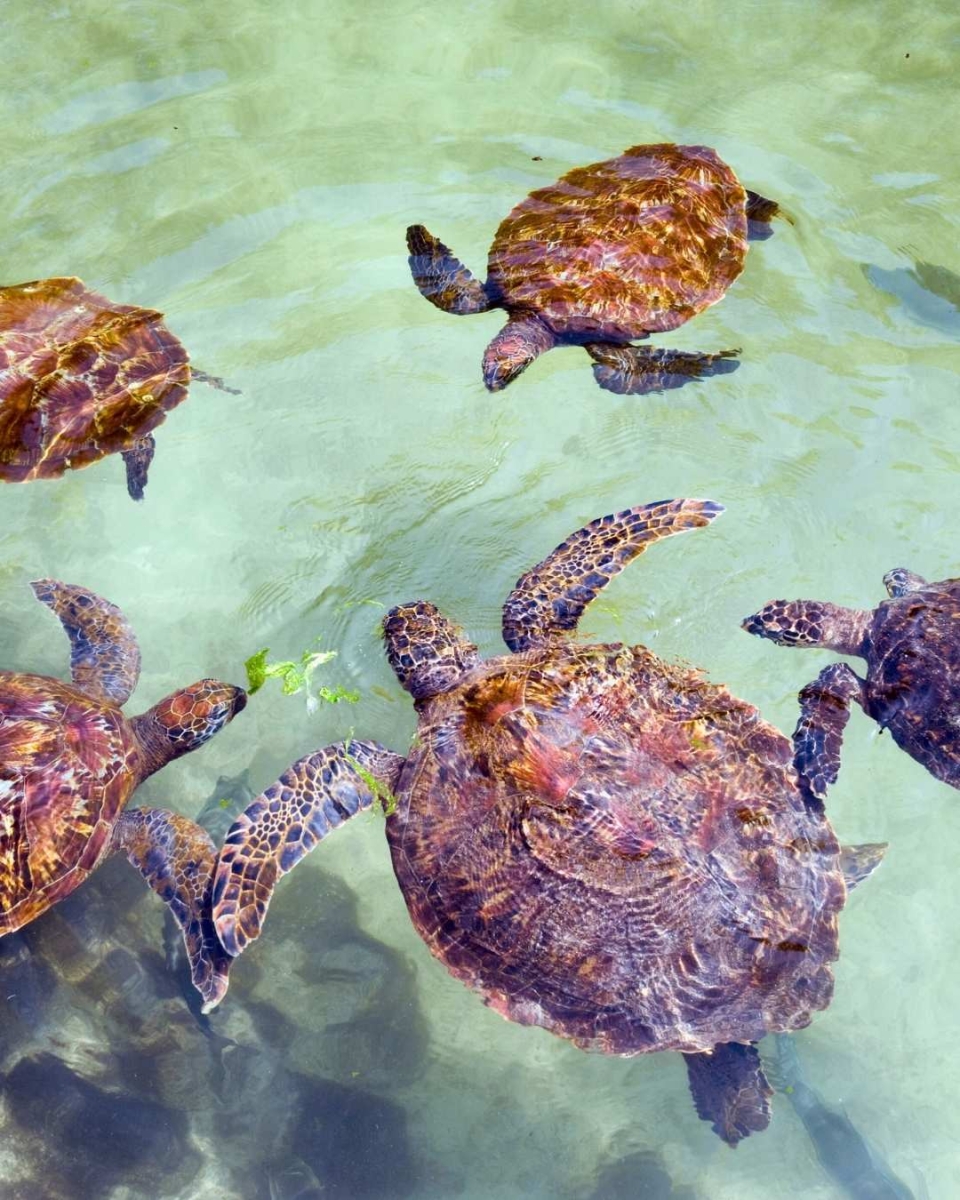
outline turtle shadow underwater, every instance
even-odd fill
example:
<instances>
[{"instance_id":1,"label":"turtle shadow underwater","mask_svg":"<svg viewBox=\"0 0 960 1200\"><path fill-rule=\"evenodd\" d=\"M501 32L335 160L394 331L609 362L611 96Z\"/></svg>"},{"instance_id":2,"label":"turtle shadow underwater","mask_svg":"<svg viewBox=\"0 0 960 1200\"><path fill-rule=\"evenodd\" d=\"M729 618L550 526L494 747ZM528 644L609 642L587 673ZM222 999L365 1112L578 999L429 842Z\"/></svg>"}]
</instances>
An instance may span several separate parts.
<instances>
[{"instance_id":1,"label":"turtle shadow underwater","mask_svg":"<svg viewBox=\"0 0 960 1200\"><path fill-rule=\"evenodd\" d=\"M404 1197L421 1193L422 1172L430 1170L410 1138L403 1098L425 1062L425 1030L412 971L401 955L359 928L354 893L336 877L294 879L274 906L275 958L297 962L293 975L315 1000L306 1018L294 988L279 995L256 961L249 963L228 1007L211 1017L189 1012L181 989L192 990L188 974L178 979L157 951L129 949L149 945L153 912L134 876L118 862L110 862L88 884L24 930L0 939L0 976L3 980L0 1088L8 1114L4 1128L20 1145L19 1188L50 1200L71 1200L125 1185L149 1196L179 1198L204 1182L232 1195L314 1194L333 1197ZM323 915L304 924L303 917L320 895ZM395 1027L402 1014L403 1037Z\"/></svg>"}]
</instances>

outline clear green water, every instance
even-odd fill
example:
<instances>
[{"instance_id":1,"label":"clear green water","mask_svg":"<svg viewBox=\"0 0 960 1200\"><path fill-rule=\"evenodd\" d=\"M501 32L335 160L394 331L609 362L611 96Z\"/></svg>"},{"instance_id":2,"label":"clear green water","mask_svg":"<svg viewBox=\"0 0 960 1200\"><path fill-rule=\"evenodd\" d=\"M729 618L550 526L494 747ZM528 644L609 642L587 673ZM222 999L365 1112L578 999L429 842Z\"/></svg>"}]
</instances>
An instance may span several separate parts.
<instances>
[{"instance_id":1,"label":"clear green water","mask_svg":"<svg viewBox=\"0 0 960 1200\"><path fill-rule=\"evenodd\" d=\"M0 488L0 650L5 667L64 674L66 643L25 585L41 574L83 583L122 605L140 634L145 668L132 710L205 673L242 681L242 659L264 644L286 657L320 636L341 653L330 678L360 690L362 702L310 713L271 688L210 745L149 781L138 797L195 815L225 775L248 767L257 790L296 757L352 730L404 749L415 721L375 637L380 604L427 596L461 621L484 651L497 651L500 603L516 576L575 528L603 512L668 495L712 496L729 510L709 531L657 548L615 583L584 624L596 638L639 640L697 663L792 730L796 691L830 658L824 653L787 654L738 631L739 620L772 595L811 595L864 606L882 598L881 574L902 563L935 579L958 573L956 514L960 500L960 136L957 131L960 26L953 3L607 3L159 2L10 2L4 6L3 164L0 168L4 283L72 272L115 299L162 308L198 363L243 390L235 397L198 386L161 429L145 504L129 501L117 458L55 482ZM263 942L238 962L227 1002L202 1030L162 959L162 907L119 862L37 924L3 966L0 1188L7 1197L243 1197L342 1196L591 1197L605 1166L637 1151L657 1151L678 1196L723 1199L847 1196L824 1171L789 1101L779 1096L771 1129L730 1152L693 1113L680 1060L667 1054L627 1061L588 1056L539 1030L509 1026L449 977L416 938L393 879L381 819L368 816L330 840L279 888ZM553 352L499 397L484 394L478 359L500 316L446 317L420 299L406 272L403 227L422 220L480 273L495 224L530 188L638 142L667 139L713 144L749 185L780 200L797 222L751 252L746 272L724 301L671 339L686 348L744 347L740 372L665 395L622 399L597 389L582 351ZM798 1040L807 1080L858 1127L917 1196L950 1199L960 1177L957 854L960 800L855 713L829 811L843 840L889 840L888 861L844 910L835 1002ZM605 1195L666 1195L651 1177Z\"/></svg>"}]
</instances>

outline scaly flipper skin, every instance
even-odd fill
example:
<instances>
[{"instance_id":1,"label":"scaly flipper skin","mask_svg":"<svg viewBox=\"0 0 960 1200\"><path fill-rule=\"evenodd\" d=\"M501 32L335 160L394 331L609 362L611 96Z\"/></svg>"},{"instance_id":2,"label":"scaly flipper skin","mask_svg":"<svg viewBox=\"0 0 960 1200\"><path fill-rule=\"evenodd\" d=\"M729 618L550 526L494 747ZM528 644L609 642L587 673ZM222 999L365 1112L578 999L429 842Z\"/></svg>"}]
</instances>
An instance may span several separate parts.
<instances>
[{"instance_id":1,"label":"scaly flipper skin","mask_svg":"<svg viewBox=\"0 0 960 1200\"><path fill-rule=\"evenodd\" d=\"M846 663L834 663L823 669L815 680L802 689L799 695L801 712L794 734L795 764L798 774L813 796L821 801L825 798L828 786L836 782L840 766L840 754L844 729L849 719L849 702L854 701L864 706L864 684Z\"/></svg>"},{"instance_id":2,"label":"scaly flipper skin","mask_svg":"<svg viewBox=\"0 0 960 1200\"><path fill-rule=\"evenodd\" d=\"M389 611L383 621L383 632L388 660L402 686L420 703L457 685L465 674L481 663L477 647L464 638L461 631L432 604L424 600L395 606Z\"/></svg>"},{"instance_id":3,"label":"scaly flipper skin","mask_svg":"<svg viewBox=\"0 0 960 1200\"><path fill-rule=\"evenodd\" d=\"M51 579L33 581L31 586L38 600L47 606L57 615L70 641L72 678L75 685L94 699L111 701L119 706L124 704L135 688L140 672L140 651L132 629L119 608L87 589Z\"/></svg>"},{"instance_id":4,"label":"scaly flipper skin","mask_svg":"<svg viewBox=\"0 0 960 1200\"><path fill-rule=\"evenodd\" d=\"M458 315L468 315L488 311L493 306L483 285L455 258L450 250L421 225L413 225L406 230L410 269L415 283L422 295L442 311Z\"/></svg>"},{"instance_id":5,"label":"scaly flipper skin","mask_svg":"<svg viewBox=\"0 0 960 1200\"><path fill-rule=\"evenodd\" d=\"M728 1043L716 1046L711 1054L684 1055L691 1093L700 1119L711 1121L713 1130L728 1144L735 1147L743 1138L766 1128L770 1120L770 1101L773 1091L763 1072L758 1051L754 1045Z\"/></svg>"},{"instance_id":6,"label":"scaly flipper skin","mask_svg":"<svg viewBox=\"0 0 960 1200\"><path fill-rule=\"evenodd\" d=\"M259 936L275 884L332 830L374 802L376 786L393 793L405 759L373 742L353 740L329 746L295 762L245 810L232 827L222 850L216 872L213 898L215 926L222 946L234 957Z\"/></svg>"},{"instance_id":7,"label":"scaly flipper skin","mask_svg":"<svg viewBox=\"0 0 960 1200\"><path fill-rule=\"evenodd\" d=\"M122 452L121 456L125 464L128 493L135 501L143 501L149 468L155 453L156 444L153 436L149 434L137 440L130 449Z\"/></svg>"},{"instance_id":8,"label":"scaly flipper skin","mask_svg":"<svg viewBox=\"0 0 960 1200\"><path fill-rule=\"evenodd\" d=\"M601 343L592 343L584 347L595 361L593 368L595 379L602 389L621 395L641 395L679 388L693 381L715 375L731 373L740 367L736 355L740 353L739 349L721 351L716 353L699 353L659 348Z\"/></svg>"},{"instance_id":9,"label":"scaly flipper skin","mask_svg":"<svg viewBox=\"0 0 960 1200\"><path fill-rule=\"evenodd\" d=\"M546 559L520 578L503 608L503 639L512 651L521 652L546 643L564 633L575 630L583 611L605 585L656 539L707 525L725 509L711 500L677 499L640 506L597 519L565 540Z\"/></svg>"},{"instance_id":10,"label":"scaly flipper skin","mask_svg":"<svg viewBox=\"0 0 960 1200\"><path fill-rule=\"evenodd\" d=\"M225 995L232 958L224 949L217 936L212 913L212 897L217 850L209 836L202 828L186 817L160 809L129 809L121 815L114 831L112 849L124 853L151 887L167 905L182 932L190 963L192 982L202 996L204 1014L213 1009Z\"/></svg>"}]
</instances>

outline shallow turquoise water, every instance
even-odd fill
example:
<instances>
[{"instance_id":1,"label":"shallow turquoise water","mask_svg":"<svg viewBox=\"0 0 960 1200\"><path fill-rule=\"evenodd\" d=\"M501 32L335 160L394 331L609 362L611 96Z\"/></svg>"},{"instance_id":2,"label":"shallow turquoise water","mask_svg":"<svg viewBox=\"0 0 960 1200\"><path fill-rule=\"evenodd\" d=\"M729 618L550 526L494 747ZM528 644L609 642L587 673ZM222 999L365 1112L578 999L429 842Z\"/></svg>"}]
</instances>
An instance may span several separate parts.
<instances>
[{"instance_id":1,"label":"shallow turquoise water","mask_svg":"<svg viewBox=\"0 0 960 1200\"><path fill-rule=\"evenodd\" d=\"M591 517L665 495L713 496L728 512L708 531L657 548L617 580L583 623L596 639L638 640L698 664L790 731L799 689L831 658L825 651L790 655L739 632L739 620L772 595L811 595L864 607L881 599L883 572L902 563L934 579L959 573L955 516L960 495L960 142L956 122L960 22L949 2L689 5L535 3L84 3L5 6L4 283L71 273L115 299L161 308L200 366L243 390L237 397L198 386L161 429L145 504L130 503L116 457L58 481L0 489L0 650L5 667L65 674L66 643L25 585L42 574L82 583L121 604L139 633L145 666L131 712L205 673L241 682L243 658L263 645L290 658L318 637L340 652L328 679L359 690L362 701L315 712L269 688L210 745L149 781L137 798L195 815L225 776L247 767L257 790L297 756L353 731L402 750L415 728L412 708L386 664L375 632L381 607L422 594L462 622L483 652L498 652L500 604L518 574ZM311 1170L326 1196L590 1197L605 1166L635 1151L656 1151L675 1185L711 1199L847 1196L822 1168L789 1102L777 1096L772 1127L730 1153L692 1111L681 1061L667 1054L627 1061L587 1056L541 1031L508 1025L444 973L413 932L391 871L381 820L370 815L324 844L278 891L264 941L237 963L228 999L206 1029L196 1023L162 958L162 907L119 862L30 929L20 958L5 964L0 1174L11 1197L290 1197ZM690 350L743 346L739 372L664 395L619 398L598 390L580 350L555 351L498 397L483 392L478 360L500 314L454 320L423 302L409 280L402 231L422 220L479 273L496 223L531 188L638 142L668 139L714 145L750 187L780 200L795 222L751 250L746 271L723 302L669 339ZM843 912L835 1001L798 1040L807 1080L849 1117L917 1196L952 1198L960 1172L955 870L959 800L855 713L828 810L843 841L890 841L888 860Z\"/></svg>"}]
</instances>

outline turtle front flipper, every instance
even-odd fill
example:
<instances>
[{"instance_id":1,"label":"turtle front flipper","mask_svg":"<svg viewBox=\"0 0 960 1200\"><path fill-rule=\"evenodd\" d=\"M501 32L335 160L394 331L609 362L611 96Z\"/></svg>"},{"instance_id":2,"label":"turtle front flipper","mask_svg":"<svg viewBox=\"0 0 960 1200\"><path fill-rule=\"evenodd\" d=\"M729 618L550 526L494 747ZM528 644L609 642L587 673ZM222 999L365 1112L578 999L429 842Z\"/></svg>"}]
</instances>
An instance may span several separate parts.
<instances>
[{"instance_id":1,"label":"turtle front flipper","mask_svg":"<svg viewBox=\"0 0 960 1200\"><path fill-rule=\"evenodd\" d=\"M71 667L73 683L88 696L122 706L136 687L140 670L140 651L131 626L118 607L87 589L52 579L32 581L31 586L38 600L52 610L60 620L71 644Z\"/></svg>"},{"instance_id":2,"label":"turtle front flipper","mask_svg":"<svg viewBox=\"0 0 960 1200\"><path fill-rule=\"evenodd\" d=\"M219 856L213 894L213 915L219 941L233 958L260 935L266 911L278 879L290 870L331 831L363 809L369 808L377 794L392 794L405 759L373 742L353 740L331 745L297 761L251 803L232 826Z\"/></svg>"},{"instance_id":3,"label":"turtle front flipper","mask_svg":"<svg viewBox=\"0 0 960 1200\"><path fill-rule=\"evenodd\" d=\"M143 501L144 491L147 483L148 471L154 457L156 445L154 437L149 434L138 439L129 449L122 452L121 456L125 464L128 493L134 501Z\"/></svg>"},{"instance_id":4,"label":"turtle front flipper","mask_svg":"<svg viewBox=\"0 0 960 1200\"><path fill-rule=\"evenodd\" d=\"M767 1127L770 1120L770 1099L774 1092L764 1074L756 1046L737 1043L727 1043L716 1046L711 1053L684 1054L690 1088L699 1118L710 1122L714 1131L731 1146L736 1146L740 1140Z\"/></svg>"},{"instance_id":5,"label":"turtle front flipper","mask_svg":"<svg viewBox=\"0 0 960 1200\"><path fill-rule=\"evenodd\" d=\"M414 282L423 296L443 311L458 315L468 315L487 311L494 306L484 286L452 253L449 248L432 235L421 225L412 225L407 230L408 260Z\"/></svg>"},{"instance_id":6,"label":"turtle front flipper","mask_svg":"<svg viewBox=\"0 0 960 1200\"><path fill-rule=\"evenodd\" d=\"M843 731L850 717L849 701L864 704L864 684L846 663L834 663L824 668L815 680L802 689L799 695L801 714L794 733L794 764L802 782L816 799L823 801L829 786L838 778Z\"/></svg>"},{"instance_id":7,"label":"turtle front flipper","mask_svg":"<svg viewBox=\"0 0 960 1200\"><path fill-rule=\"evenodd\" d=\"M576 628L583 611L606 584L655 540L707 525L725 510L722 505L707 499L675 499L644 505L599 518L566 539L549 556L520 578L504 604L502 627L504 641L513 652L520 652L535 647Z\"/></svg>"},{"instance_id":8,"label":"turtle front flipper","mask_svg":"<svg viewBox=\"0 0 960 1200\"><path fill-rule=\"evenodd\" d=\"M191 968L191 979L203 999L202 1011L206 1013L216 1006L226 993L232 958L221 945L213 920L212 898L217 857L216 847L204 829L185 817L163 809L137 809L126 810L118 820L113 833L112 850L124 853L155 892L164 900L182 932Z\"/></svg>"},{"instance_id":9,"label":"turtle front flipper","mask_svg":"<svg viewBox=\"0 0 960 1200\"><path fill-rule=\"evenodd\" d=\"M640 347L607 343L589 343L584 347L595 361L593 369L596 382L604 389L620 395L641 395L679 388L693 381L715 375L734 372L739 366L739 349L726 350L711 354L650 347Z\"/></svg>"}]
</instances>

